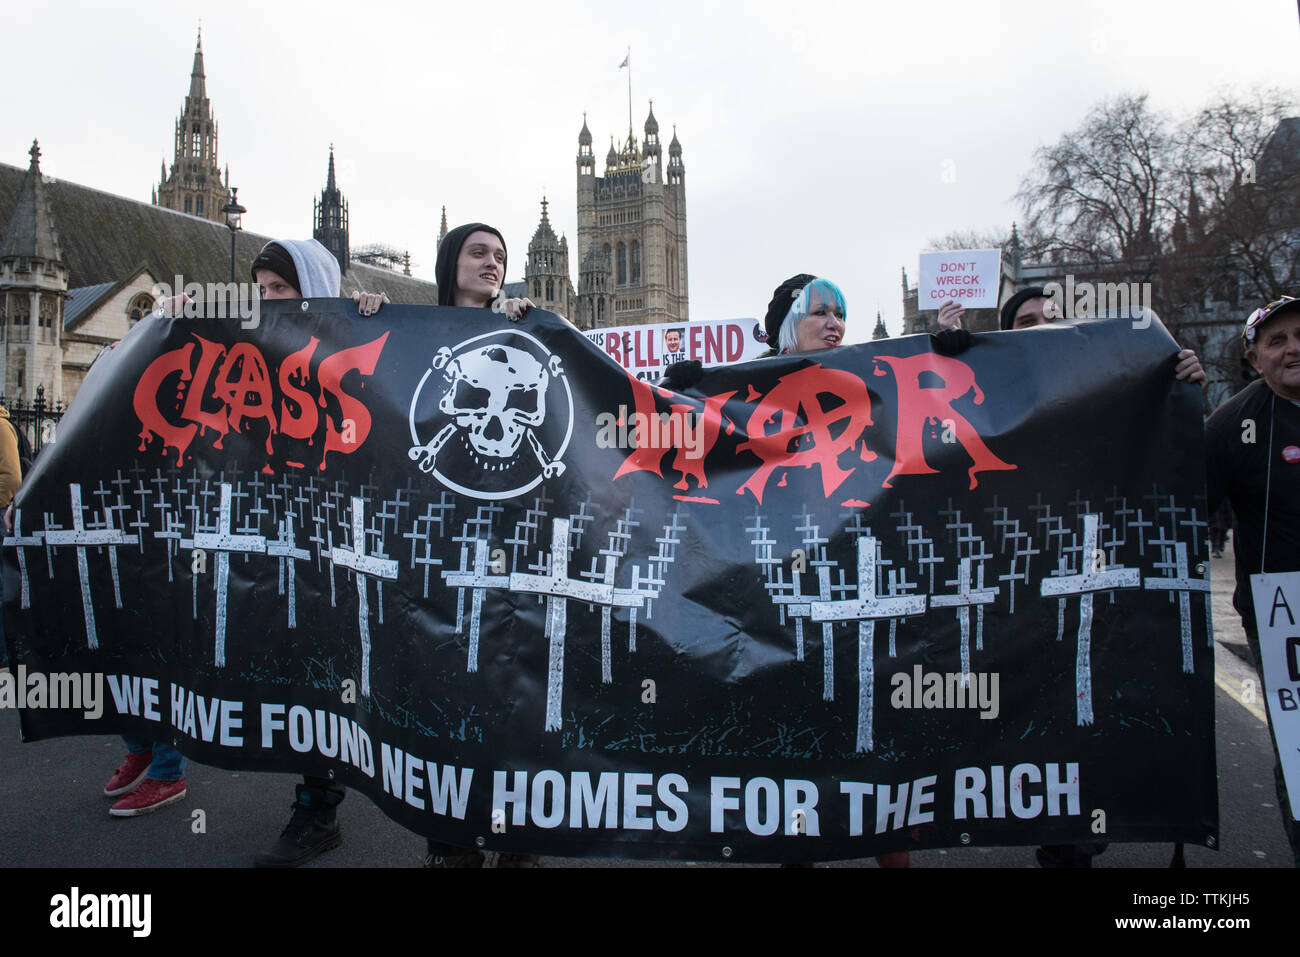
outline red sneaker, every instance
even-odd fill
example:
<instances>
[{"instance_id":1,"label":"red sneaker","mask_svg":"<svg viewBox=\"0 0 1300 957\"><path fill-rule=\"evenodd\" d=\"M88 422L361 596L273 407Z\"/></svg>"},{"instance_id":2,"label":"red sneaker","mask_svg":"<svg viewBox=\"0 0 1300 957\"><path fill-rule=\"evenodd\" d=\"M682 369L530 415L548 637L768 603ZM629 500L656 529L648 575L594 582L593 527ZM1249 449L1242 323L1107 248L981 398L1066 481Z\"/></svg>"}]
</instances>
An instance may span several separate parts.
<instances>
[{"instance_id":1,"label":"red sneaker","mask_svg":"<svg viewBox=\"0 0 1300 957\"><path fill-rule=\"evenodd\" d=\"M110 797L118 797L135 789L146 776L152 760L152 750L134 754L128 754L126 760L116 771L104 789L104 795Z\"/></svg>"},{"instance_id":2,"label":"red sneaker","mask_svg":"<svg viewBox=\"0 0 1300 957\"><path fill-rule=\"evenodd\" d=\"M185 778L174 781L161 781L147 777L140 786L113 805L109 812L113 816L127 817L145 814L181 800L187 795Z\"/></svg>"}]
</instances>

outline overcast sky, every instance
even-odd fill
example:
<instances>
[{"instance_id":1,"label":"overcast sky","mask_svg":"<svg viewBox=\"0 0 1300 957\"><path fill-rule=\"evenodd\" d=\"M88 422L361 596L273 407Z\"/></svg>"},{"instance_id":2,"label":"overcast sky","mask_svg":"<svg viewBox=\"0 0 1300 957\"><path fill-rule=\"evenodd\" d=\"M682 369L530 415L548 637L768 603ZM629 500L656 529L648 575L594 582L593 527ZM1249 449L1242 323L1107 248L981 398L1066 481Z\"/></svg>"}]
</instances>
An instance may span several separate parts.
<instances>
[{"instance_id":1,"label":"overcast sky","mask_svg":"<svg viewBox=\"0 0 1300 957\"><path fill-rule=\"evenodd\" d=\"M352 246L378 241L411 251L415 274L432 279L441 206L452 224L478 219L499 226L511 249L510 280L519 279L545 191L554 228L570 237L570 274L577 283L575 156L585 110L601 173L610 135L627 136L629 73L618 66L631 46L633 119L638 139L652 98L665 147L676 123L686 169L691 319L762 316L774 286L797 271L829 276L843 287L849 303L849 342L868 339L878 304L892 334L901 331L900 267L915 281L917 254L929 240L957 229L1006 229L1019 212L1012 198L1037 146L1055 142L1103 97L1147 91L1156 107L1179 113L1195 109L1222 87L1275 86L1300 93L1300 27L1295 0L1224 2L746 2L545 3L247 2L56 2L0 9L2 109L0 161L25 166L32 137L40 139L47 174L148 202L162 160L173 161L173 126L188 88L196 28L202 18L208 92L220 128L219 151L254 231L287 238L310 236L312 201L324 183L329 145L334 142L339 180L350 206ZM955 162L956 183L942 182L945 161Z\"/></svg>"}]
</instances>

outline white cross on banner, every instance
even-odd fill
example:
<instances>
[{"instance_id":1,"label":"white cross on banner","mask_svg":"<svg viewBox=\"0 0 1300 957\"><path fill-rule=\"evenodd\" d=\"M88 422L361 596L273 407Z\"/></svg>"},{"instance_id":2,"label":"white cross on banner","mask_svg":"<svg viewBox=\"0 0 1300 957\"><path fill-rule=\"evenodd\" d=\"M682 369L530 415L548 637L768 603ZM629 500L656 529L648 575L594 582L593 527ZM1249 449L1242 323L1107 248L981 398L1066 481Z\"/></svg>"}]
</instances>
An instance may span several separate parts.
<instances>
[{"instance_id":1,"label":"white cross on banner","mask_svg":"<svg viewBox=\"0 0 1300 957\"><path fill-rule=\"evenodd\" d=\"M1098 555L1099 514L1088 513L1083 516L1084 538L1081 554L1082 574L1042 579L1040 594L1044 597L1080 596L1080 620L1076 656L1076 719L1079 726L1091 725L1093 720L1090 649L1093 614L1093 596L1097 592L1121 588L1136 588L1140 586L1140 574L1137 569L1118 567L1107 568L1103 564L1095 568L1093 564Z\"/></svg>"},{"instance_id":2,"label":"white cross on banner","mask_svg":"<svg viewBox=\"0 0 1300 957\"><path fill-rule=\"evenodd\" d=\"M266 553L266 539L259 535L234 535L231 530L231 515L232 485L223 482L220 487L220 501L217 531L213 533L196 531L193 540L193 548L216 551L216 583L217 595L215 649L214 659L216 667L224 667L228 595L229 557L231 552L254 553Z\"/></svg>"},{"instance_id":3,"label":"white cross on banner","mask_svg":"<svg viewBox=\"0 0 1300 957\"><path fill-rule=\"evenodd\" d=\"M613 605L614 591L612 585L569 578L569 520L556 518L553 522L550 574L545 576L511 573L510 586L512 591L543 594L547 595L547 631L550 640L545 731L560 731L567 599L575 599L594 604Z\"/></svg>"},{"instance_id":4,"label":"white cross on banner","mask_svg":"<svg viewBox=\"0 0 1300 957\"><path fill-rule=\"evenodd\" d=\"M814 622L859 621L859 688L856 750L861 753L873 750L874 626L876 620L923 614L926 607L926 595L880 598L877 588L877 539L870 537L858 537L858 599L837 601L811 601L810 616Z\"/></svg>"},{"instance_id":5,"label":"white cross on banner","mask_svg":"<svg viewBox=\"0 0 1300 957\"><path fill-rule=\"evenodd\" d=\"M397 580L398 564L395 560L382 559L365 553L364 501L358 497L352 497L352 549L333 547L331 551L331 563L348 568L354 572L358 595L358 618L360 637L362 647L361 684L362 695L368 697L370 693L369 669L371 644L368 621L369 612L366 575L382 579Z\"/></svg>"},{"instance_id":6,"label":"white cross on banner","mask_svg":"<svg viewBox=\"0 0 1300 957\"><path fill-rule=\"evenodd\" d=\"M90 546L136 544L137 536L127 536L113 527L96 530L87 530L82 519L81 484L70 484L70 495L73 526L71 530L46 530L44 535L46 546L75 545L88 647L93 649L98 647L93 605L90 590L89 572L85 547Z\"/></svg>"}]
</instances>

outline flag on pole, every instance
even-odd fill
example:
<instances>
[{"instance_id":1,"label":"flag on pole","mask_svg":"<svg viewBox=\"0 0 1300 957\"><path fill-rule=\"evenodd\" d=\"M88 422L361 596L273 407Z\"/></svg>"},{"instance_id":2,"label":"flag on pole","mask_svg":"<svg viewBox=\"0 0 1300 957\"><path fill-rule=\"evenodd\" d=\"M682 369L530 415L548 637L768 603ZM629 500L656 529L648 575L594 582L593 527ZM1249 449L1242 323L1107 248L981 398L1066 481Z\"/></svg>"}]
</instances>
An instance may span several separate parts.
<instances>
[{"instance_id":1,"label":"flag on pole","mask_svg":"<svg viewBox=\"0 0 1300 957\"><path fill-rule=\"evenodd\" d=\"M630 68L630 47L628 52L623 61L618 68L621 69L626 67Z\"/></svg>"}]
</instances>

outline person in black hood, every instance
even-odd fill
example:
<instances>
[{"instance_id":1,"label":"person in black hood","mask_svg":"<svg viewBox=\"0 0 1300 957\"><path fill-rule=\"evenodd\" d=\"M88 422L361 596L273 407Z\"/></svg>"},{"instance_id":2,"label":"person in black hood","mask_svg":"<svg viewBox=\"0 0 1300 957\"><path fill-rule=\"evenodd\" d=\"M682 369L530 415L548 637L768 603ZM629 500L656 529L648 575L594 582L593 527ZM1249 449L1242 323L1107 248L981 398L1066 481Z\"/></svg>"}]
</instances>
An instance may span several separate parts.
<instances>
[{"instance_id":1,"label":"person in black hood","mask_svg":"<svg viewBox=\"0 0 1300 957\"><path fill-rule=\"evenodd\" d=\"M439 306L490 308L505 315L513 321L517 321L535 304L526 298L501 299L507 265L507 251L503 236L496 228L483 223L467 223L449 231L439 245L435 269ZM485 854L476 848L465 848L428 839L425 866L436 868L479 868L485 864ZM540 861L533 855L500 853L497 860L497 867L537 867Z\"/></svg>"},{"instance_id":2,"label":"person in black hood","mask_svg":"<svg viewBox=\"0 0 1300 957\"><path fill-rule=\"evenodd\" d=\"M534 304L527 298L501 299L500 294L505 282L507 259L506 245L502 234L495 228L483 223L467 223L450 230L440 243L435 268L439 305L478 308L492 307L494 311L500 312L517 321Z\"/></svg>"}]
</instances>

